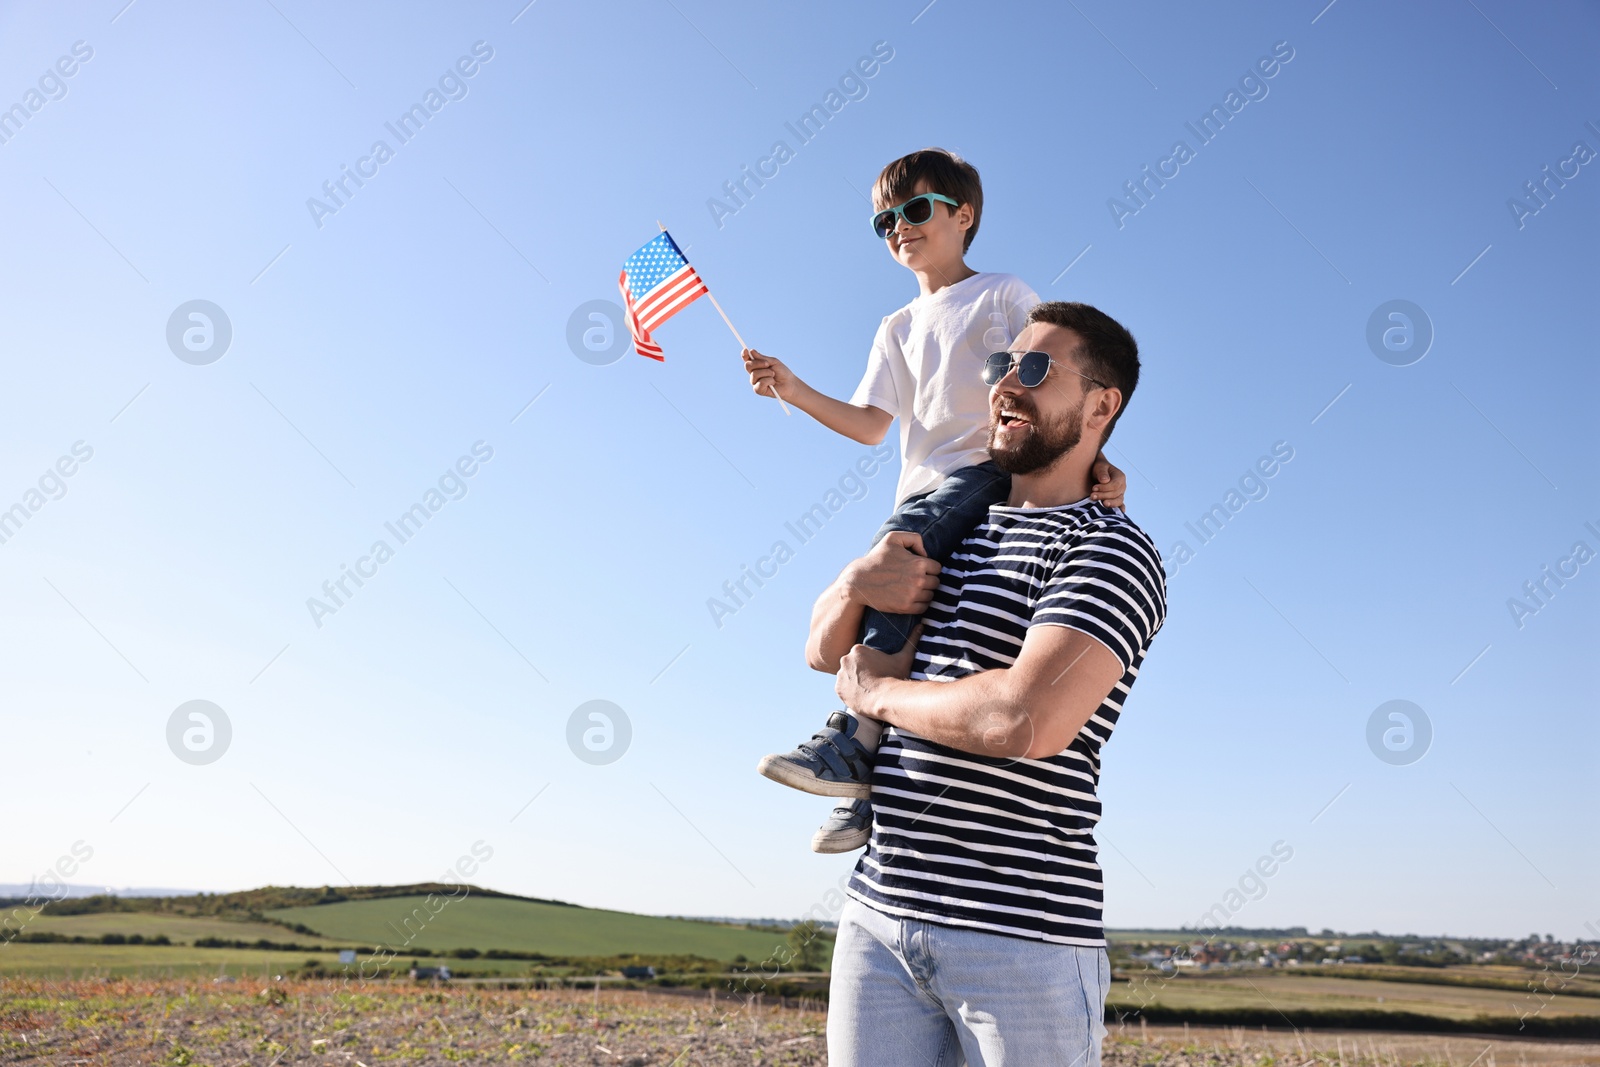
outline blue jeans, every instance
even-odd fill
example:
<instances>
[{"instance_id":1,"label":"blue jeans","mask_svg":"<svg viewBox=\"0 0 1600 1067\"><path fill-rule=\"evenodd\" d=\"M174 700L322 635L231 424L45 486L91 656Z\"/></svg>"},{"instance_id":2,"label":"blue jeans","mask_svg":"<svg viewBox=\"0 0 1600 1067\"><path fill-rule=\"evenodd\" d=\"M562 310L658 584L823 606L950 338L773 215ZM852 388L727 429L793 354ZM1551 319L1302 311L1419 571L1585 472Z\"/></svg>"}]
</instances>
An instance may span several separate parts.
<instances>
[{"instance_id":1,"label":"blue jeans","mask_svg":"<svg viewBox=\"0 0 1600 1067\"><path fill-rule=\"evenodd\" d=\"M1105 998L1111 978L1105 950L1062 945L888 916L851 898L841 913L832 964L827 1036L830 1067L992 1067L1100 1067Z\"/></svg>"},{"instance_id":2,"label":"blue jeans","mask_svg":"<svg viewBox=\"0 0 1600 1067\"><path fill-rule=\"evenodd\" d=\"M950 473L936 490L909 498L899 506L874 537L874 545L891 531L920 533L927 557L943 563L986 516L990 506L1006 500L1010 489L1010 475L1001 471L991 460ZM900 652L921 616L888 614L868 607L862 621L860 642L876 650L890 654Z\"/></svg>"}]
</instances>

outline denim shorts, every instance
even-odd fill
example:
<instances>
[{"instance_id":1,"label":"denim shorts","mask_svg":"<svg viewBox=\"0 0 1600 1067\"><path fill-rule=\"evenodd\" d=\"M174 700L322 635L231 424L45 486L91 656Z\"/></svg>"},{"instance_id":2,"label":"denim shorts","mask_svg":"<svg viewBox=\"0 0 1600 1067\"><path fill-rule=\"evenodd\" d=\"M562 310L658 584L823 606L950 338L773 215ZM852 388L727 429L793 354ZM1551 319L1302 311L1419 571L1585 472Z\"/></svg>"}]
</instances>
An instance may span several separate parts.
<instances>
[{"instance_id":1,"label":"denim shorts","mask_svg":"<svg viewBox=\"0 0 1600 1067\"><path fill-rule=\"evenodd\" d=\"M893 917L851 899L841 913L831 972L828 1041L830 1067L1064 1067L1099 1067L1110 969L1105 949L1057 944Z\"/></svg>"}]
</instances>

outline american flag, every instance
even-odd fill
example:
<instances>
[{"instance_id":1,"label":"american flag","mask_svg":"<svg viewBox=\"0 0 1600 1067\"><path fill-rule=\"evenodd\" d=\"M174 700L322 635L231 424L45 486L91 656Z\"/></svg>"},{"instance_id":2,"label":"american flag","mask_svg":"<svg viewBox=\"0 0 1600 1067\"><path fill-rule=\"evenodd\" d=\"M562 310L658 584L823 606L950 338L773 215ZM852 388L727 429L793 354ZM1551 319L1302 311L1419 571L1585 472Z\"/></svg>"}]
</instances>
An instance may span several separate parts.
<instances>
[{"instance_id":1,"label":"american flag","mask_svg":"<svg viewBox=\"0 0 1600 1067\"><path fill-rule=\"evenodd\" d=\"M663 231L628 258L619 277L619 287L627 309L628 323L636 351L643 356L664 362L663 350L650 338L653 330L699 297L708 293L708 289L667 232Z\"/></svg>"}]
</instances>

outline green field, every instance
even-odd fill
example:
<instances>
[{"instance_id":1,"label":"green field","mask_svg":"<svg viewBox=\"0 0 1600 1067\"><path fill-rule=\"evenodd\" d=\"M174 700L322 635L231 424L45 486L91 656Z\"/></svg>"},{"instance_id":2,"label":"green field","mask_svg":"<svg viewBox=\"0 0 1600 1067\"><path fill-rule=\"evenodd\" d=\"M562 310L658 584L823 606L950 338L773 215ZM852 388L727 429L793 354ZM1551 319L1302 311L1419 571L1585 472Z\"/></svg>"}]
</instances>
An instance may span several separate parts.
<instances>
[{"instance_id":1,"label":"green field","mask_svg":"<svg viewBox=\"0 0 1600 1067\"><path fill-rule=\"evenodd\" d=\"M186 945L114 945L17 942L0 947L0 977L79 978L94 975L112 975L131 978L202 978L223 975L255 979L301 972L314 960L328 974L339 975L345 969L333 952L214 948L197 948ZM525 977L533 970L561 974L576 971L586 976L596 969L591 966L543 967L534 961L477 959L465 960L409 956L401 952L388 962L381 973L386 977L404 977L413 962L426 966L449 965L455 973L486 977ZM359 959L367 962L369 978L373 972L373 957L364 953Z\"/></svg>"},{"instance_id":2,"label":"green field","mask_svg":"<svg viewBox=\"0 0 1600 1067\"><path fill-rule=\"evenodd\" d=\"M286 923L301 923L336 942L358 945L386 944L399 949L403 942L442 953L458 948L495 949L543 953L550 956L693 955L712 960L732 960L740 956L759 963L785 942L785 933L515 899L472 896L446 904L435 916L424 906L424 896L409 896L277 909L264 913ZM301 939L284 931L273 940ZM473 960L475 971L483 961Z\"/></svg>"},{"instance_id":3,"label":"green field","mask_svg":"<svg viewBox=\"0 0 1600 1067\"><path fill-rule=\"evenodd\" d=\"M786 944L786 932L577 907L480 891L455 901L420 891L444 887L404 887L360 887L356 897L315 904L299 902L327 898L330 892L273 887L216 897L144 901L69 902L38 914L24 907L11 911L11 930L23 937L0 945L0 974L54 976L109 974L132 977L250 975L302 972L313 966L337 973L336 949L350 947L369 954L375 946L388 946L395 954L390 970L403 974L413 958L427 966L458 949L542 954L552 960L448 958L453 971L481 976L524 976L535 970L554 974L606 972L630 961L606 958L629 956L677 970L716 971L742 957L757 966ZM194 942L208 937L231 943L264 941L298 948L198 948ZM100 944L107 935L169 940L170 944ZM41 934L82 941L33 942Z\"/></svg>"},{"instance_id":4,"label":"green field","mask_svg":"<svg viewBox=\"0 0 1600 1067\"><path fill-rule=\"evenodd\" d=\"M443 884L338 888L268 887L226 894L154 899L91 898L59 902L41 914L17 907L9 913L20 938L0 945L0 976L58 979L106 975L150 979L306 979L342 973L335 949L353 947L368 961L378 945L391 950L382 976L404 978L411 963L448 964L459 978L557 978L618 975L627 964L653 963L673 985L736 984L747 979L738 960L757 970L787 948L787 931L616 912L475 889L461 899L448 899ZM1166 974L1148 967L1132 953L1158 939L1185 944L1187 932L1111 931L1116 978L1107 1003L1113 1017L1210 1025L1475 1032L1574 1038L1600 1037L1600 977L1547 962L1539 969L1511 958L1468 965L1468 952L1481 956L1482 946L1463 946L1460 965L1405 963L1395 944L1360 948L1387 961L1253 968L1192 968ZM248 945L261 941L295 948L210 948L192 944L207 938ZM171 944L104 944L107 935L166 938ZM825 995L825 978L794 977L805 996ZM490 959L494 951L538 955L533 959ZM1321 952L1325 939L1297 938ZM41 934L80 941L34 941ZM1560 992L1534 996L1534 987Z\"/></svg>"},{"instance_id":5,"label":"green field","mask_svg":"<svg viewBox=\"0 0 1600 1067\"><path fill-rule=\"evenodd\" d=\"M0 947L0 975L60 978L77 978L93 975L114 975L124 977L210 977L221 976L257 978L285 973L303 967L309 959L316 959L329 971L340 969L335 954L231 949L194 948L190 946L112 945L14 942ZM410 961L397 961L403 970Z\"/></svg>"},{"instance_id":6,"label":"green field","mask_svg":"<svg viewBox=\"0 0 1600 1067\"><path fill-rule=\"evenodd\" d=\"M230 941L237 940L253 941L263 939L280 943L289 942L306 945L339 943L322 938L296 933L276 924L227 919L213 916L176 915L152 912L118 912L57 916L46 912L29 920L24 928L26 934L59 934L66 937L98 938L104 934L141 935L147 939L163 935L176 944L188 944L199 938L212 937Z\"/></svg>"}]
</instances>

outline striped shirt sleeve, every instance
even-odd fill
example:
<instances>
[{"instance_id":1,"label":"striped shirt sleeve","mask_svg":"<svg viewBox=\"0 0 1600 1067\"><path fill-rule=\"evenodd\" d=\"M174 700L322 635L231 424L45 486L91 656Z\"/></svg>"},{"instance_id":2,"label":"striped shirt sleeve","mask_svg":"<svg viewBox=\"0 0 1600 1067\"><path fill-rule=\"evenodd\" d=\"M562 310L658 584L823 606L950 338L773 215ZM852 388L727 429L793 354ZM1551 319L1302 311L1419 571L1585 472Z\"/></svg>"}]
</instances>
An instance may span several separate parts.
<instances>
[{"instance_id":1,"label":"striped shirt sleeve","mask_svg":"<svg viewBox=\"0 0 1600 1067\"><path fill-rule=\"evenodd\" d=\"M1064 553L1047 575L1029 625L1057 625L1081 631L1106 646L1117 658L1126 673L1165 620L1164 582L1157 558L1148 540L1123 527L1110 525L1088 532Z\"/></svg>"}]
</instances>

